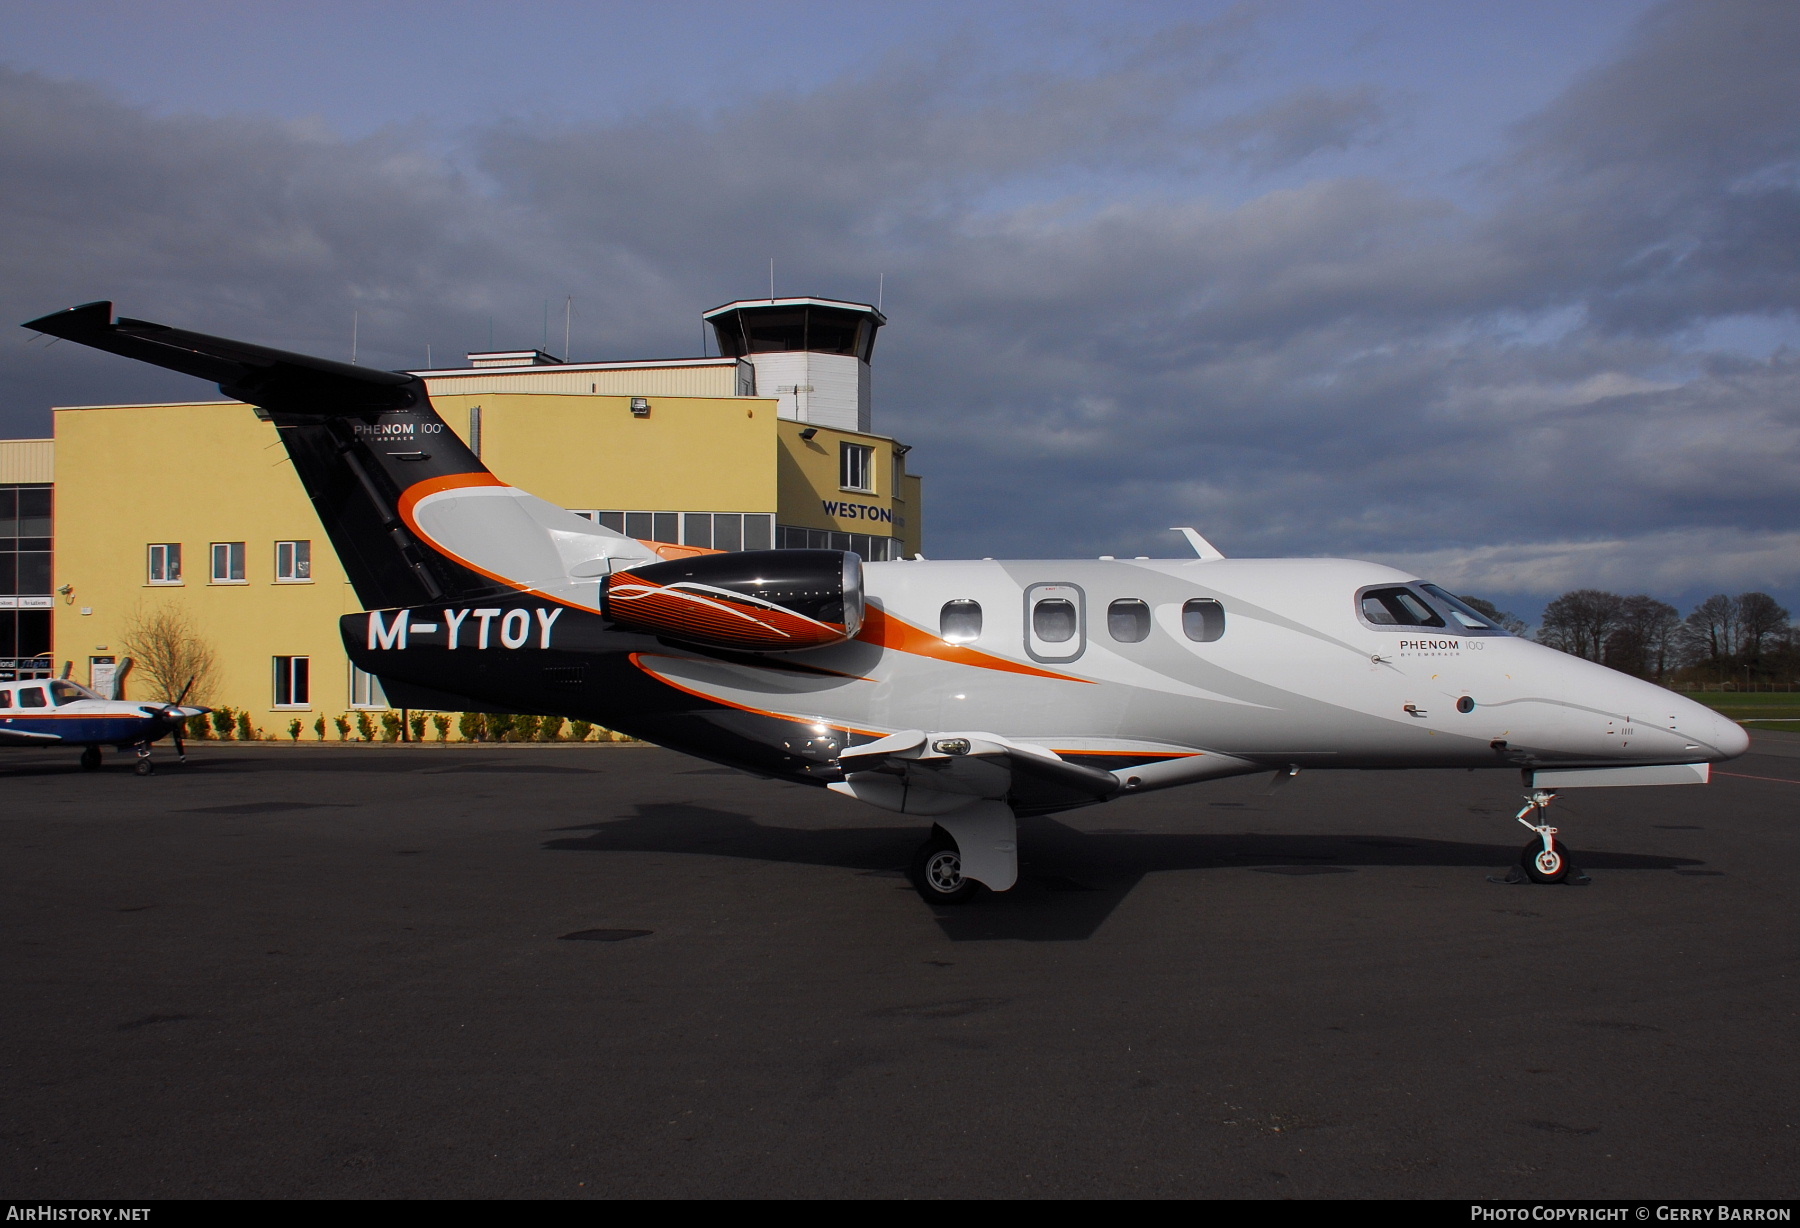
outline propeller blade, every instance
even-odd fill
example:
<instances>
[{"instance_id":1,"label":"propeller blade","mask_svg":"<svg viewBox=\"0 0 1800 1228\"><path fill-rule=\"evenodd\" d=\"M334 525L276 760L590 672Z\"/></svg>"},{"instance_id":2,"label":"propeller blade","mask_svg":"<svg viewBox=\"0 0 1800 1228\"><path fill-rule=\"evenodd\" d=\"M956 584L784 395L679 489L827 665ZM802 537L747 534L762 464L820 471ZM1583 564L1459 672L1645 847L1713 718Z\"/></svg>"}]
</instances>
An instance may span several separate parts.
<instances>
[{"instance_id":1,"label":"propeller blade","mask_svg":"<svg viewBox=\"0 0 1800 1228\"><path fill-rule=\"evenodd\" d=\"M190 678L175 702L175 706L179 707L183 706L188 695L197 680L197 675Z\"/></svg>"}]
</instances>

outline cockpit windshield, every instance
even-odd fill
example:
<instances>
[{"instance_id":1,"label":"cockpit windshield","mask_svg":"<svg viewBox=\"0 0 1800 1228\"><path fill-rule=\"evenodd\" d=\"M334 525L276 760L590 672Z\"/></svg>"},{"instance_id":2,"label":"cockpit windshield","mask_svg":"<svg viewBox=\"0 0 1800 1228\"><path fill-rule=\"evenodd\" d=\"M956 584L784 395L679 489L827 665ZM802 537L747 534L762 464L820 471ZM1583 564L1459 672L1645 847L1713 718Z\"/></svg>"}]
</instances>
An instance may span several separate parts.
<instances>
[{"instance_id":1,"label":"cockpit windshield","mask_svg":"<svg viewBox=\"0 0 1800 1228\"><path fill-rule=\"evenodd\" d=\"M1424 583L1420 587L1466 631L1486 635L1509 635L1493 618L1483 614L1436 584Z\"/></svg>"},{"instance_id":2,"label":"cockpit windshield","mask_svg":"<svg viewBox=\"0 0 1800 1228\"><path fill-rule=\"evenodd\" d=\"M52 700L56 707L81 700L99 699L98 695L77 684L67 680L54 680L49 683Z\"/></svg>"}]
</instances>

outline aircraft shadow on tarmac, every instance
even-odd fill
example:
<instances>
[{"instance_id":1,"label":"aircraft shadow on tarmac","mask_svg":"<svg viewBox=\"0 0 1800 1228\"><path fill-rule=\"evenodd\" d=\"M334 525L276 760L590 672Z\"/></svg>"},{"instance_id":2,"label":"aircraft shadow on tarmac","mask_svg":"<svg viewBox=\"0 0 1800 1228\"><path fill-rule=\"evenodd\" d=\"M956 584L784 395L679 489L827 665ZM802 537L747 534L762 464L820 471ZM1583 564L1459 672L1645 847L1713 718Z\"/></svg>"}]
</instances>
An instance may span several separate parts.
<instances>
[{"instance_id":1,"label":"aircraft shadow on tarmac","mask_svg":"<svg viewBox=\"0 0 1800 1228\"><path fill-rule=\"evenodd\" d=\"M968 906L934 909L943 932L953 940L1073 941L1089 938L1146 873L1171 870L1238 869L1290 876L1354 873L1358 868L1405 866L1464 867L1489 874L1517 862L1522 843L1501 845L1357 835L1162 834L1125 831L1081 832L1049 817L1020 820L1021 866L1019 885L1003 895L985 894ZM545 841L546 850L570 852L647 852L697 854L844 868L898 880L925 831L923 826L804 829L760 824L745 814L686 804L639 804L636 815L557 830L593 832ZM1688 858L1575 850L1575 859L1583 870L1671 870L1701 864Z\"/></svg>"}]
</instances>

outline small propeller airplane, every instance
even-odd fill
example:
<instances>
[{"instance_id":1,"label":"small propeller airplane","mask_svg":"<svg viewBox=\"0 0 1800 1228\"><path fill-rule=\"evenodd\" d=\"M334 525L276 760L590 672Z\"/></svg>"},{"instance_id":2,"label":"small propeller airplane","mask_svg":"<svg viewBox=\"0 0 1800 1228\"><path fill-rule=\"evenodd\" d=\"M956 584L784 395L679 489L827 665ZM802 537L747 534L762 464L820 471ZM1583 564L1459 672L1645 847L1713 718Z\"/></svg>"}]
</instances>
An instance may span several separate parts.
<instances>
[{"instance_id":1,"label":"small propeller airplane","mask_svg":"<svg viewBox=\"0 0 1800 1228\"><path fill-rule=\"evenodd\" d=\"M143 777L154 772L150 746L167 735L172 738L179 762L186 763L184 737L188 717L209 713L209 708L184 705L191 683L173 703L125 700L118 696L129 668L129 660L115 677L113 697L105 697L67 678L27 680L0 684L0 746L81 746L80 768L91 771L102 767L102 746L136 749L135 773Z\"/></svg>"},{"instance_id":2,"label":"small propeller airplane","mask_svg":"<svg viewBox=\"0 0 1800 1228\"><path fill-rule=\"evenodd\" d=\"M1532 882L1565 882L1574 867L1543 812L1561 788L1706 783L1711 764L1745 753L1749 739L1738 725L1666 689L1515 636L1444 589L1386 565L1336 559L1228 559L1191 528L1182 530L1198 557L1176 560L862 561L853 553L823 550L719 552L630 538L508 485L484 466L434 411L424 380L123 318L98 301L30 321L24 327L209 380L274 425L365 610L339 622L351 660L381 678L390 700L412 708L562 713L759 775L821 786L866 805L934 821L911 866L914 885L934 905L1010 889L1017 879L1017 819L1101 803L1129 794L1265 771L1278 783L1305 769L1487 768L1520 771L1528 793L1517 820L1531 831L1520 866Z\"/></svg>"}]
</instances>

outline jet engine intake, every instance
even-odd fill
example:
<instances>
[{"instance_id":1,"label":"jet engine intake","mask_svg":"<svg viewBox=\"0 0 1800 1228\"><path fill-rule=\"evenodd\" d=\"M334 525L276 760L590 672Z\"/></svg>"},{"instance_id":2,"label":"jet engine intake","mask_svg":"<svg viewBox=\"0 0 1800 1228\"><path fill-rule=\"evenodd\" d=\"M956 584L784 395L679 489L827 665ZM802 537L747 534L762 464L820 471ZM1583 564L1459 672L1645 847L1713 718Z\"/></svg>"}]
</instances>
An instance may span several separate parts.
<instances>
[{"instance_id":1,"label":"jet engine intake","mask_svg":"<svg viewBox=\"0 0 1800 1228\"><path fill-rule=\"evenodd\" d=\"M864 606L860 559L853 553L823 550L770 550L712 554L635 566L609 575L601 587L602 614L621 626L709 647L759 652L782 652L816 648L853 639L861 628Z\"/></svg>"}]
</instances>

